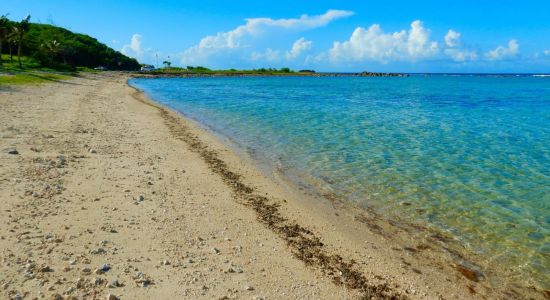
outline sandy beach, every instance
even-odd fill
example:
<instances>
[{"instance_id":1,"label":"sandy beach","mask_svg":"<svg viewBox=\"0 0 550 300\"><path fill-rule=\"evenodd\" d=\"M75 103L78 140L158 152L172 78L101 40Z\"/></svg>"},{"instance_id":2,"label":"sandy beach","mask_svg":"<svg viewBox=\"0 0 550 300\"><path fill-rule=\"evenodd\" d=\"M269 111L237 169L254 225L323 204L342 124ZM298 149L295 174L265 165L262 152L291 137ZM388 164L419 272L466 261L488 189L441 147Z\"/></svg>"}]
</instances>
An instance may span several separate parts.
<instances>
[{"instance_id":1,"label":"sandy beach","mask_svg":"<svg viewBox=\"0 0 550 300\"><path fill-rule=\"evenodd\" d=\"M326 195L322 197L305 189L297 189L283 178L275 179L264 174L245 157L238 155L221 140L193 122L153 102L140 92L127 85L129 74L104 72L84 75L72 80L37 86L1 87L0 92L0 197L2 204L0 211L0 299L369 299L447 299L544 298L543 293L505 278L505 270L484 269L471 262L476 260L460 250L461 246L444 235L386 220L373 213L346 205Z\"/></svg>"}]
</instances>

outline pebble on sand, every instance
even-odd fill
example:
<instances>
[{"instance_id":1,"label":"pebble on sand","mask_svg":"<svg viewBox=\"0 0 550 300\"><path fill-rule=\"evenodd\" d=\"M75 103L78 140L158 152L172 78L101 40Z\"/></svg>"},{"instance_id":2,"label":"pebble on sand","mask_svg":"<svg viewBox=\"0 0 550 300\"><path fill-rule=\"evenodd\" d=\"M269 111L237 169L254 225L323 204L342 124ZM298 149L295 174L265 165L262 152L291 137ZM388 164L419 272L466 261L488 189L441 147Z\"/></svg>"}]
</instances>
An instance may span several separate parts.
<instances>
[{"instance_id":1,"label":"pebble on sand","mask_svg":"<svg viewBox=\"0 0 550 300\"><path fill-rule=\"evenodd\" d=\"M108 300L118 300L120 299L116 296L112 294L108 294L106 298Z\"/></svg>"}]
</instances>

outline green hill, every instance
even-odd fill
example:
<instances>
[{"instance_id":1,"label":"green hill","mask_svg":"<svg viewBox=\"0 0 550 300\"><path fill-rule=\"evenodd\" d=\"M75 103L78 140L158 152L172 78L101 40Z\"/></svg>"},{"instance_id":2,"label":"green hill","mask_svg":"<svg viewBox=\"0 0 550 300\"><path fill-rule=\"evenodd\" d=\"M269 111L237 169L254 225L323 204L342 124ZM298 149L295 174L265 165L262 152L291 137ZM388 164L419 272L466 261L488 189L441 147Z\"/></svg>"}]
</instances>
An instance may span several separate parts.
<instances>
[{"instance_id":1,"label":"green hill","mask_svg":"<svg viewBox=\"0 0 550 300\"><path fill-rule=\"evenodd\" d=\"M141 67L137 60L126 56L119 52L112 49L94 38L84 34L74 33L66 29L60 27L44 24L30 23L28 31L24 36L22 44L22 55L33 58L43 66L55 68L66 68L85 67L92 68L100 66L104 66L111 70L137 70ZM17 50L17 46L13 43L4 42L1 52L6 54L11 52L15 54ZM12 26L17 23L10 21Z\"/></svg>"}]
</instances>

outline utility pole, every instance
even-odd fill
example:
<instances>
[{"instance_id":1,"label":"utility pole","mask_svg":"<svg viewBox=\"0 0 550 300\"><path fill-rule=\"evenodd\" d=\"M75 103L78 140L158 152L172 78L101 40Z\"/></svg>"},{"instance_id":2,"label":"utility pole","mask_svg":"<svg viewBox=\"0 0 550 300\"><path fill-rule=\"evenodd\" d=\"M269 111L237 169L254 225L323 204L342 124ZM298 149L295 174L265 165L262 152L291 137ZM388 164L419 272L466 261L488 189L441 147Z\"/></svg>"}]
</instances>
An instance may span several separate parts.
<instances>
[{"instance_id":1,"label":"utility pole","mask_svg":"<svg viewBox=\"0 0 550 300\"><path fill-rule=\"evenodd\" d=\"M158 61L158 51L156 54L156 68L158 69L159 66Z\"/></svg>"}]
</instances>

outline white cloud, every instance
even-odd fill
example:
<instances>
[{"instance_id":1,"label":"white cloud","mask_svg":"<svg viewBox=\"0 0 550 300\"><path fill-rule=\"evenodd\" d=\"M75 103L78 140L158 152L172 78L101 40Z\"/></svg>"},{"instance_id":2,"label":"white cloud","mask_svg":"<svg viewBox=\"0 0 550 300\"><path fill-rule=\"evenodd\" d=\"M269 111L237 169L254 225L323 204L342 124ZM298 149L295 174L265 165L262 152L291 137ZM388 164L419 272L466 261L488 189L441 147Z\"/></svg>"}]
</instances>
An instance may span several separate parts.
<instances>
[{"instance_id":1,"label":"white cloud","mask_svg":"<svg viewBox=\"0 0 550 300\"><path fill-rule=\"evenodd\" d=\"M351 61L372 60L386 63L391 60L412 61L422 58L435 56L439 51L438 43L429 39L430 31L424 27L421 21L417 20L411 23L410 29L392 33L384 33L379 24L374 24L367 29L360 27L356 28L348 41L342 42L334 42L333 47L329 50L329 54L331 61Z\"/></svg>"},{"instance_id":2,"label":"white cloud","mask_svg":"<svg viewBox=\"0 0 550 300\"><path fill-rule=\"evenodd\" d=\"M487 59L492 61L499 60L507 59L515 57L519 54L519 44L517 40L513 39L508 42L508 47L500 46L499 46L495 49L488 52L485 55Z\"/></svg>"},{"instance_id":3,"label":"white cloud","mask_svg":"<svg viewBox=\"0 0 550 300\"><path fill-rule=\"evenodd\" d=\"M288 60L295 59L301 54L305 51L311 49L313 41L308 41L306 40L302 37L293 43L291 50L286 52L286 55L285 55Z\"/></svg>"},{"instance_id":4,"label":"white cloud","mask_svg":"<svg viewBox=\"0 0 550 300\"><path fill-rule=\"evenodd\" d=\"M242 48L246 38L258 36L264 31L269 28L279 28L289 30L299 30L310 29L324 26L335 20L353 15L354 13L350 11L340 10L329 10L323 14L311 16L305 14L298 18L282 19L260 18L252 18L246 19L246 23L226 32L221 32L214 35L206 36L196 45L187 49L183 54L182 63L194 63L204 61L211 55L222 52L232 51L239 48Z\"/></svg>"},{"instance_id":5,"label":"white cloud","mask_svg":"<svg viewBox=\"0 0 550 300\"><path fill-rule=\"evenodd\" d=\"M142 36L139 34L134 34L131 39L131 40L130 44L125 44L121 50L122 53L128 56L140 59L143 55L144 51L142 48L141 44Z\"/></svg>"},{"instance_id":6,"label":"white cloud","mask_svg":"<svg viewBox=\"0 0 550 300\"><path fill-rule=\"evenodd\" d=\"M470 60L476 60L478 56L476 50L470 50L462 48L462 43L460 39L462 34L451 29L450 29L444 37L445 43L447 47L443 52L447 55L453 60L457 62L462 62Z\"/></svg>"},{"instance_id":7,"label":"white cloud","mask_svg":"<svg viewBox=\"0 0 550 300\"><path fill-rule=\"evenodd\" d=\"M550 50L545 50L543 53L545 54L543 55L550 56Z\"/></svg>"},{"instance_id":8,"label":"white cloud","mask_svg":"<svg viewBox=\"0 0 550 300\"><path fill-rule=\"evenodd\" d=\"M269 48L264 52L263 53L257 52L252 52L251 56L251 60L256 61L263 60L271 62L279 60L280 56L280 51L278 50L274 50L270 48Z\"/></svg>"},{"instance_id":9,"label":"white cloud","mask_svg":"<svg viewBox=\"0 0 550 300\"><path fill-rule=\"evenodd\" d=\"M445 39L445 42L448 47L456 47L460 45L460 40L461 34L451 29L450 29L446 35L444 39Z\"/></svg>"}]
</instances>

